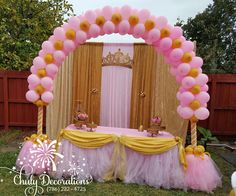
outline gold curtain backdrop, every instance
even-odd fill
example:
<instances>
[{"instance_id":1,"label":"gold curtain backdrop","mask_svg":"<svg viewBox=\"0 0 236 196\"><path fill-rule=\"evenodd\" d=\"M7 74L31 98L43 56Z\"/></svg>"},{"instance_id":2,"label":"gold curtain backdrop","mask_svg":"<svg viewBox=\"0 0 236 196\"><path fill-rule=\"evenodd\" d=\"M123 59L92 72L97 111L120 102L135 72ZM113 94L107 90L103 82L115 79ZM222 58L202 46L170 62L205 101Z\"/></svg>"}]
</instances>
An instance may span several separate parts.
<instances>
[{"instance_id":1,"label":"gold curtain backdrop","mask_svg":"<svg viewBox=\"0 0 236 196\"><path fill-rule=\"evenodd\" d=\"M73 64L74 68L73 75L73 83L72 87L73 97L73 111L75 110L76 104L76 100L80 100L82 102L83 110L87 113L89 117L89 121L94 123L99 124L100 118L100 109L101 85L102 63L102 59L103 43L87 43L77 48L74 52L74 59Z\"/></svg>"},{"instance_id":2,"label":"gold curtain backdrop","mask_svg":"<svg viewBox=\"0 0 236 196\"><path fill-rule=\"evenodd\" d=\"M72 101L72 85L73 79L72 81L73 69L73 53L70 53L66 58L64 62L59 69L54 81L53 94L54 92L54 99L49 105L47 108L46 113L46 131L48 135L51 139L56 139L57 136L60 130L65 127L69 124L71 123Z\"/></svg>"},{"instance_id":3,"label":"gold curtain backdrop","mask_svg":"<svg viewBox=\"0 0 236 196\"><path fill-rule=\"evenodd\" d=\"M132 90L131 99L130 124L131 128L137 128L142 125L146 128L148 128L150 124L151 114L152 101L153 91L153 80L155 76L153 71L155 65L157 61L157 57L156 53L152 48L145 44L134 44L133 68L133 73Z\"/></svg>"},{"instance_id":4,"label":"gold curtain backdrop","mask_svg":"<svg viewBox=\"0 0 236 196\"><path fill-rule=\"evenodd\" d=\"M188 122L180 118L176 110L179 103L176 97L178 86L174 77L169 74L169 65L164 64L164 59L162 55L156 53L153 47L145 44L134 44L133 71L132 91L131 93L130 124L131 128L138 128L141 124L147 129L150 125L150 119L155 115L159 115L162 119L167 131L176 136L180 136L185 141L186 134L187 130ZM80 46L72 53L66 59L65 63L62 65L54 83L54 100L47 108L47 134L52 138L56 138L60 130L72 122L72 118L76 105L76 100L82 101L83 110L88 114L90 118L89 120L99 124L100 116L101 79L102 75L102 57L103 43L87 43Z\"/></svg>"},{"instance_id":5,"label":"gold curtain backdrop","mask_svg":"<svg viewBox=\"0 0 236 196\"><path fill-rule=\"evenodd\" d=\"M185 120L181 118L177 112L177 108L179 104L179 102L176 97L176 94L178 90L179 86L174 77L170 74L169 69L170 69L170 65L165 64L164 57L160 54L156 54L157 58L155 58L156 60L155 65L153 71L155 75L153 82L153 92L151 112L152 116L157 115L159 115L162 119L163 120L162 125L166 126L166 131L171 133L176 136L182 137L185 144L185 140L188 126L188 120ZM151 46L147 46L153 49L154 50Z\"/></svg>"}]
</instances>

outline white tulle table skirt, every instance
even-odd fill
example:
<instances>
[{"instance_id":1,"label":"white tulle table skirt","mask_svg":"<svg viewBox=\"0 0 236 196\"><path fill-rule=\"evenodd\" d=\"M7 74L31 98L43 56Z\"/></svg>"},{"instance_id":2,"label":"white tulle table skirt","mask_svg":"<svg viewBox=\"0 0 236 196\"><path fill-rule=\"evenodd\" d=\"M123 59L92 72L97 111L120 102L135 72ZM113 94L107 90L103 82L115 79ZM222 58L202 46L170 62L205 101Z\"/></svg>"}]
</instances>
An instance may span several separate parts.
<instances>
[{"instance_id":1,"label":"white tulle table skirt","mask_svg":"<svg viewBox=\"0 0 236 196\"><path fill-rule=\"evenodd\" d=\"M187 189L184 176L185 176L183 168L179 161L179 157L178 150L177 146L172 149L164 153L157 155L146 155L140 154L126 147L126 166L125 177L124 181L127 183L132 183L145 184L159 188L161 187L166 189L173 188ZM100 148L96 149L85 149L75 146L68 141L64 139L61 141L61 145L58 152L64 155L63 162L58 162L57 169L55 176L57 178L70 177L74 171L71 170L71 165L78 169L83 173L87 175L91 175L95 181L103 181L104 177L106 173L110 167L111 161L114 145L113 143L108 144ZM119 164L116 164L115 173L115 178L119 168Z\"/></svg>"},{"instance_id":2,"label":"white tulle table skirt","mask_svg":"<svg viewBox=\"0 0 236 196\"><path fill-rule=\"evenodd\" d=\"M188 168L185 172L180 162L179 157L178 147L176 146L169 150L161 154L147 155L142 154L125 147L126 154L125 175L123 179L125 183L131 183L144 184L159 188L163 188L167 189L172 188L176 188L185 190L190 189L211 192L217 187L221 186L221 174L219 170L212 159L204 154L204 158L188 154L186 156ZM81 148L72 144L67 139L62 139L58 152L65 157L62 159L56 159L56 171L51 174L58 179L65 178L75 177L82 179L88 176L93 178L93 180L102 182L110 168L114 169L112 174L115 180L119 177L122 160L118 158L115 163L115 168L111 166L112 162L112 158L114 151L114 143L109 143L100 148L90 149ZM40 168L40 163L34 165L33 162L37 159L36 155L32 156L31 150L34 144L30 141L26 141L18 156L16 165L18 169L22 167L22 165L30 165L33 169L33 173L38 174L45 172L51 171L51 167ZM138 132L137 130L106 127L98 127L95 132L114 134L119 136L124 135L136 137L147 137L147 132ZM169 133L165 132L161 132L157 137L162 138L169 138L174 137ZM76 131L75 125L70 125L65 129ZM27 168L23 169L27 172Z\"/></svg>"}]
</instances>

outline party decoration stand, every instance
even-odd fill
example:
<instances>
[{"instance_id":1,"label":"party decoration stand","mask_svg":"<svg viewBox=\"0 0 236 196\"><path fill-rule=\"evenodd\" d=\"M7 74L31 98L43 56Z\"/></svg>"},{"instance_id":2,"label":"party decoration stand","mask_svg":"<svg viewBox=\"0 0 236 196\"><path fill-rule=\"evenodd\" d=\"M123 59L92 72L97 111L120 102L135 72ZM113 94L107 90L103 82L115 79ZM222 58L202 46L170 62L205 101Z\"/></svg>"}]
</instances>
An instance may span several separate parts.
<instances>
[{"instance_id":1,"label":"party decoration stand","mask_svg":"<svg viewBox=\"0 0 236 196\"><path fill-rule=\"evenodd\" d=\"M186 157L188 168L187 166L186 177L186 182L188 187L194 190L198 190L205 191L210 193L217 187L222 185L221 182L221 177L222 177L219 170L211 158L209 153L205 152L205 148L201 145L197 145L197 123L195 120L191 120L191 145L187 146L185 150L186 152Z\"/></svg>"},{"instance_id":2,"label":"party decoration stand","mask_svg":"<svg viewBox=\"0 0 236 196\"><path fill-rule=\"evenodd\" d=\"M36 133L39 135L43 134L43 106L39 106L38 109L38 115L37 128L38 132Z\"/></svg>"},{"instance_id":3,"label":"party decoration stand","mask_svg":"<svg viewBox=\"0 0 236 196\"><path fill-rule=\"evenodd\" d=\"M144 39L146 43L153 46L156 51L162 54L165 58L166 63L171 65L170 72L176 79L180 86L176 96L180 103L177 109L178 114L183 118L191 121L191 145L186 148L188 167L186 171L186 182L189 189L211 192L222 183L218 171L211 158L207 154L202 146L197 146L197 139L196 124L198 120L204 120L208 118L209 114L207 107L207 103L210 98L208 92L208 76L202 73L203 60L194 53L194 43L185 39L181 27L170 25L164 16L158 17L151 15L149 11L145 9L139 10L133 9L127 5L120 8L113 8L109 6L105 6L104 8L100 9L86 11L84 15L72 17L60 27L57 27L47 41L44 41L37 57L34 58L32 67L30 68L31 74L27 80L29 84L29 90L26 94L27 100L38 106L38 120L37 133L27 138L18 158L21 158L28 153L30 147L35 143L38 145L44 141L50 143L46 135L42 135L43 121L43 106L47 106L53 99L53 82L59 68L69 53L75 50L77 46L83 44L86 40L106 34L118 33L122 35L129 34L135 37ZM40 170L36 170L36 174L49 169L44 167ZM20 159L16 164L20 166L22 161ZM90 126L92 130L95 125Z\"/></svg>"}]
</instances>

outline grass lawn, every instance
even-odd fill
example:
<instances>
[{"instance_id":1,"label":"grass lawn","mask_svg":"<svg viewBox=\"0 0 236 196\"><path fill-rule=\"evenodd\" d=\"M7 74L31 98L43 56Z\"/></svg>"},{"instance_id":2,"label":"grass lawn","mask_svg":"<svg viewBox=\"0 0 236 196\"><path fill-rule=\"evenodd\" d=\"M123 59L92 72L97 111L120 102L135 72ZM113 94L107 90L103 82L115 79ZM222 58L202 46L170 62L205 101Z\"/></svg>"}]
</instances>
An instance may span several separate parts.
<instances>
[{"instance_id":1,"label":"grass lawn","mask_svg":"<svg viewBox=\"0 0 236 196\"><path fill-rule=\"evenodd\" d=\"M43 195L65 195L75 195L108 196L112 195L133 196L143 196L141 195L150 196L156 195L165 196L188 196L186 195L201 196L208 194L201 192L193 192L191 191L185 192L181 190L168 190L158 189L151 187L143 185L131 184L125 184L121 182L116 182L102 183L94 182L90 184L85 186L86 191L82 191L78 192L74 191L66 192L60 192L62 193L54 192L51 193L47 192ZM10 148L10 151L6 152L9 146L18 144L23 141L24 133L22 138L22 133L18 131L11 131L9 132L0 133L0 167L7 167L12 168L15 164L16 159L19 149L15 148ZM215 189L214 195L223 196L228 195L231 190L231 184L230 179L231 175L236 169L235 167L217 155L217 150L211 148L210 152L212 157L220 169L223 175L223 183L222 188ZM13 180L15 174L3 169L0 169L0 196L19 196L24 195L24 191L27 186L20 186L14 185Z\"/></svg>"}]
</instances>

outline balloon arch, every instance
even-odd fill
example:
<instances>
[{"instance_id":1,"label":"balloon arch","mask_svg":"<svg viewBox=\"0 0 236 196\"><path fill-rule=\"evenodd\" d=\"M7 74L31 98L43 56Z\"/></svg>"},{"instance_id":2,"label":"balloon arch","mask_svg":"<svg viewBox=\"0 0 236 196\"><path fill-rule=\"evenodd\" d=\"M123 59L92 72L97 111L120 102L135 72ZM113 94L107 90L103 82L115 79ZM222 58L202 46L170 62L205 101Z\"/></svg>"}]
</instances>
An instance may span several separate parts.
<instances>
[{"instance_id":1,"label":"balloon arch","mask_svg":"<svg viewBox=\"0 0 236 196\"><path fill-rule=\"evenodd\" d=\"M196 121L208 118L209 114L207 107L207 103L210 99L207 85L208 79L207 75L203 74L201 67L203 64L203 59L195 55L194 48L194 43L185 39L181 27L170 25L165 17L161 16L157 17L151 15L149 11L145 9L139 10L133 9L128 6L124 6L120 8L113 8L109 6L105 6L104 8L100 9L86 11L84 15L71 17L68 22L55 29L52 36L48 40L43 42L42 47L37 57L33 59L33 64L30 70L32 74L28 78L29 90L26 94L27 100L37 105L39 109L38 118L38 133L42 133L42 121L43 107L50 103L53 99L53 81L60 65L61 65L67 55L79 45L84 43L88 39L107 34L118 33L122 35L129 34L136 38L143 38L147 44L152 45L156 51L164 55L167 64L171 64L170 72L176 79L176 81L181 85L177 94L177 99L181 102L177 109L178 114L184 119L189 119L192 123L192 145L197 146L196 133Z\"/></svg>"}]
</instances>

